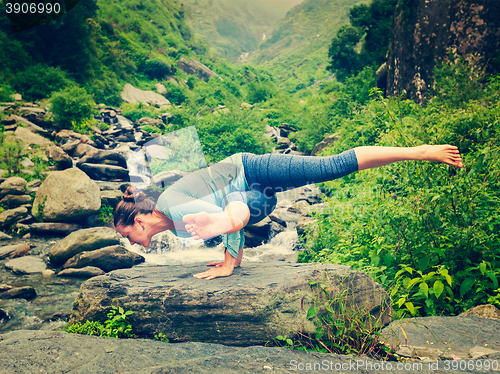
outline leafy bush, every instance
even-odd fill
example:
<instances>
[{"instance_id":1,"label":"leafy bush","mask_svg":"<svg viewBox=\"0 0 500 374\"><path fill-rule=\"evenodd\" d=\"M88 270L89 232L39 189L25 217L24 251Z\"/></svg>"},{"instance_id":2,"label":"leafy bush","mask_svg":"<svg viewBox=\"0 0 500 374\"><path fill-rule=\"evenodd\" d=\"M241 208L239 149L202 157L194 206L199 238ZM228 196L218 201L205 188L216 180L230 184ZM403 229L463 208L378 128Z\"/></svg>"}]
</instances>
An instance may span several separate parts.
<instances>
[{"instance_id":1,"label":"leafy bush","mask_svg":"<svg viewBox=\"0 0 500 374\"><path fill-rule=\"evenodd\" d=\"M111 223L113 219L113 207L106 204L102 204L99 210L99 213L96 218L98 222L104 226L109 226Z\"/></svg>"},{"instance_id":2,"label":"leafy bush","mask_svg":"<svg viewBox=\"0 0 500 374\"><path fill-rule=\"evenodd\" d=\"M72 127L73 123L77 125L83 121L91 118L95 104L92 97L87 93L85 89L75 86L64 89L64 90L54 93L50 101L52 113L53 112L55 120L59 127L69 129Z\"/></svg>"},{"instance_id":3,"label":"leafy bush","mask_svg":"<svg viewBox=\"0 0 500 374\"><path fill-rule=\"evenodd\" d=\"M97 321L87 321L83 324L79 322L72 324L68 324L65 329L69 333L74 333L106 337L119 338L133 338L136 336L132 331L132 326L129 320L129 316L135 312L131 311L126 311L121 307L112 306L112 308L107 315L108 319L105 321L104 325Z\"/></svg>"},{"instance_id":4,"label":"leafy bush","mask_svg":"<svg viewBox=\"0 0 500 374\"><path fill-rule=\"evenodd\" d=\"M18 140L15 140L7 142L3 142L0 148L0 156L2 160L6 165L8 171L10 175L19 173L21 166L21 155L23 151L23 143Z\"/></svg>"},{"instance_id":5,"label":"leafy bush","mask_svg":"<svg viewBox=\"0 0 500 374\"><path fill-rule=\"evenodd\" d=\"M175 66L170 63L158 60L148 60L141 65L140 70L147 76L151 79L162 79L167 76L175 73Z\"/></svg>"},{"instance_id":6,"label":"leafy bush","mask_svg":"<svg viewBox=\"0 0 500 374\"><path fill-rule=\"evenodd\" d=\"M185 90L183 87L170 81L168 81L163 83L166 89L167 93L164 95L172 104L177 105L181 105L187 98Z\"/></svg>"},{"instance_id":7,"label":"leafy bush","mask_svg":"<svg viewBox=\"0 0 500 374\"><path fill-rule=\"evenodd\" d=\"M16 73L15 77L12 82L13 89L22 94L24 100L29 100L34 101L50 97L53 92L59 91L68 86L74 84L72 80L68 78L66 73L59 68L49 66L42 64L38 64L28 68L27 70Z\"/></svg>"},{"instance_id":8,"label":"leafy bush","mask_svg":"<svg viewBox=\"0 0 500 374\"><path fill-rule=\"evenodd\" d=\"M277 343L284 342L287 347L299 350L318 351L316 352L343 354L360 356L374 353L379 354L389 350L380 343L381 336L378 332L383 325L381 321L382 314L378 317L371 315L369 305L361 308L349 305L352 301L352 297L345 292L329 286L327 281L320 282L310 281L309 284L315 292L314 296L303 297L301 301L302 306L312 304L307 310L307 319L313 321L316 327L316 332L311 336L301 333L293 332L294 337L280 336L276 337Z\"/></svg>"},{"instance_id":9,"label":"leafy bush","mask_svg":"<svg viewBox=\"0 0 500 374\"><path fill-rule=\"evenodd\" d=\"M393 295L396 316L455 315L475 305L487 303L496 293L500 271L500 221L496 213L500 208L500 127L498 123L500 108L495 101L500 91L494 77L485 84L481 77L470 73L471 68L464 65L438 71L436 86L437 97L431 99L425 108L410 101L397 99L374 99L359 111L356 117L339 119L340 140L324 152L330 155L360 145L413 146L424 144L456 144L462 154L464 168L460 170L445 165L417 162L401 162L378 169L373 169L323 184L330 204L317 217L318 223L306 236L308 250L300 255L301 261L323 261L346 264L369 272ZM440 86L450 87L456 69L469 72L455 77L457 86L481 88L460 100L440 94L447 91ZM464 76L477 81L468 83Z\"/></svg>"}]
</instances>

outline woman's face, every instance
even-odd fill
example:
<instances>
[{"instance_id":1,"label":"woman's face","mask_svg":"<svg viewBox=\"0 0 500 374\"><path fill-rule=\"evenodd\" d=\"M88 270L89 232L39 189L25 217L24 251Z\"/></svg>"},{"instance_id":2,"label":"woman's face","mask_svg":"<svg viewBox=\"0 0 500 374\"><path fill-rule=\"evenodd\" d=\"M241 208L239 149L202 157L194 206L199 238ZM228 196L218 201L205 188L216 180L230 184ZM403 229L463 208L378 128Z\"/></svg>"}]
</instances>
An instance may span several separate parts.
<instances>
[{"instance_id":1,"label":"woman's face","mask_svg":"<svg viewBox=\"0 0 500 374\"><path fill-rule=\"evenodd\" d=\"M118 226L116 229L123 237L128 239L131 245L138 244L143 246L147 248L150 244L151 239L148 234L144 223L136 220L133 225L123 226Z\"/></svg>"}]
</instances>

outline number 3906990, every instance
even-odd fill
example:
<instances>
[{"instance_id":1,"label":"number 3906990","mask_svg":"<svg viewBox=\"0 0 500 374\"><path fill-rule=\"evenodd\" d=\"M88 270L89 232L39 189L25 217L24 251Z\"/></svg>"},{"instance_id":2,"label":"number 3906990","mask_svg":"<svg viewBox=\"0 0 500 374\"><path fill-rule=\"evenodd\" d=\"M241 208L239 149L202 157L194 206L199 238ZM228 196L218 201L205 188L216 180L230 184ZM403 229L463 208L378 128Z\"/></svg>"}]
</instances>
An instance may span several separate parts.
<instances>
[{"instance_id":1,"label":"number 3906990","mask_svg":"<svg viewBox=\"0 0 500 374\"><path fill-rule=\"evenodd\" d=\"M50 4L52 3L6 3L5 5L7 14L46 14L55 13L57 14L61 12L61 5L58 3Z\"/></svg>"}]
</instances>

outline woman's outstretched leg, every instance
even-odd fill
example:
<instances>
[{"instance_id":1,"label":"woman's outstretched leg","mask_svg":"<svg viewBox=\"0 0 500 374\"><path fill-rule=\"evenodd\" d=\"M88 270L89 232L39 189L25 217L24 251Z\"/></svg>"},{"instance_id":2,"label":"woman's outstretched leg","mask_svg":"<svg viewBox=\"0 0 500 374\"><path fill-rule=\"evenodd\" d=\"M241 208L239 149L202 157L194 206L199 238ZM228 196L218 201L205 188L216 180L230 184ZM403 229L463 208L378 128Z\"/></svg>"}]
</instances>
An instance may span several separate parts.
<instances>
[{"instance_id":1,"label":"woman's outstretched leg","mask_svg":"<svg viewBox=\"0 0 500 374\"><path fill-rule=\"evenodd\" d=\"M358 171L387 165L396 162L406 160L429 161L445 163L460 168L463 166L457 146L445 145L437 145L433 146L427 145L408 148L396 147L389 147L369 146L359 147L354 149L358 163Z\"/></svg>"}]
</instances>

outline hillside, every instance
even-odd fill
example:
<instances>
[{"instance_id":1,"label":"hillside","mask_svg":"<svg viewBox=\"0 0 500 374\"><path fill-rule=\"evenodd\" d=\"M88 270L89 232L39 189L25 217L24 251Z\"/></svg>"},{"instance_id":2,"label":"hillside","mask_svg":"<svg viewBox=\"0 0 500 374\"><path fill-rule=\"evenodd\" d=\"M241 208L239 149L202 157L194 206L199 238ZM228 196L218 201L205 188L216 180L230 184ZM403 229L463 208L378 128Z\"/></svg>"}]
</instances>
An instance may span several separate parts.
<instances>
[{"instance_id":1,"label":"hillside","mask_svg":"<svg viewBox=\"0 0 500 374\"><path fill-rule=\"evenodd\" d=\"M217 51L232 61L236 61L242 54L251 52L256 49L268 30L284 17L289 9L303 1L304 0L183 0L188 12L188 22L194 33L198 35Z\"/></svg>"},{"instance_id":2,"label":"hillside","mask_svg":"<svg viewBox=\"0 0 500 374\"><path fill-rule=\"evenodd\" d=\"M266 69L272 73L277 82L281 84L286 91L293 92L305 86L311 85L315 79L321 79L331 75L325 69L328 63L328 48L338 28L349 22L349 8L355 5L369 2L365 0L306 0L287 13L286 17L275 26L260 45L256 51L249 55L248 62Z\"/></svg>"}]
</instances>

